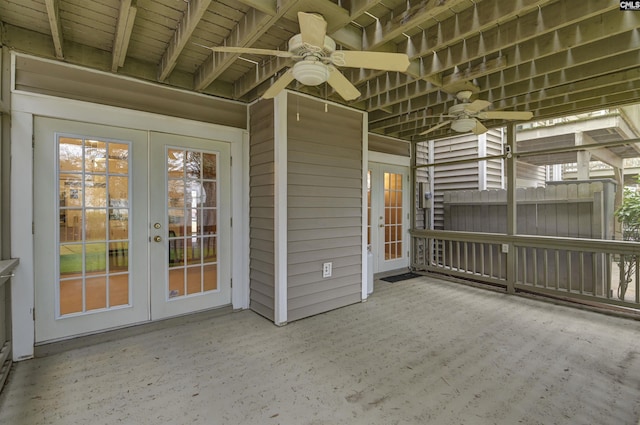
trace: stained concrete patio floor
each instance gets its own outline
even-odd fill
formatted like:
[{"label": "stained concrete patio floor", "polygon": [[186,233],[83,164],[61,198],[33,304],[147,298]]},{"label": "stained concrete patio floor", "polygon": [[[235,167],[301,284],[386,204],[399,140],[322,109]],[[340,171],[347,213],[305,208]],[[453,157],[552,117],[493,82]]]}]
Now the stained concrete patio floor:
[{"label": "stained concrete patio floor", "polygon": [[16,364],[0,397],[0,424],[316,424],[637,424],[640,417],[640,322],[425,277],[394,283],[376,282],[376,291],[368,301],[278,327],[250,311],[217,315],[69,350]]}]

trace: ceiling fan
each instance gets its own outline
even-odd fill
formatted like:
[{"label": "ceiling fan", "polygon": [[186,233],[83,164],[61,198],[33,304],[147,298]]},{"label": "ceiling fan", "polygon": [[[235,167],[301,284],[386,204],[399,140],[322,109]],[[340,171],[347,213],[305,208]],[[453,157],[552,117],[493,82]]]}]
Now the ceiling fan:
[{"label": "ceiling fan", "polygon": [[472,90],[462,90],[457,93],[455,97],[461,102],[450,107],[447,115],[432,116],[435,117],[449,117],[453,119],[443,121],[419,134],[424,135],[450,124],[452,129],[457,132],[463,133],[471,131],[475,134],[482,134],[488,130],[479,120],[486,119],[517,120],[528,120],[533,117],[533,113],[528,111],[482,111],[486,108],[491,105],[491,102],[479,99],[470,102],[470,98],[472,94]]},{"label": "ceiling fan", "polygon": [[293,64],[284,74],[280,76],[262,96],[264,98],[273,98],[290,83],[295,79],[305,85],[315,86],[327,82],[342,97],[346,100],[352,100],[360,96],[360,92],[336,67],[366,68],[379,70],[404,72],[409,67],[409,60],[406,54],[397,53],[336,50],[336,42],[326,35],[327,23],[322,16],[312,13],[298,12],[298,19],[301,33],[290,38],[288,45],[288,51],[226,46],[217,46],[211,47],[199,45],[216,52],[241,53],[277,56],[291,59]]}]

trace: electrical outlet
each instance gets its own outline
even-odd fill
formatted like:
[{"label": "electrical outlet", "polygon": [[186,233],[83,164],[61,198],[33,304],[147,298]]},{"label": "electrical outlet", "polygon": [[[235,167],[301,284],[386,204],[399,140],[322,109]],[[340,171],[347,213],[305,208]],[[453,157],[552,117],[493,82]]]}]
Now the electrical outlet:
[{"label": "electrical outlet", "polygon": [[331,277],[332,273],[332,263],[330,262],[326,262],[328,263],[323,263],[322,272],[323,278],[326,278]]},{"label": "electrical outlet", "polygon": [[501,246],[501,249],[502,253],[508,253],[509,251],[509,245],[505,243],[504,242]]}]

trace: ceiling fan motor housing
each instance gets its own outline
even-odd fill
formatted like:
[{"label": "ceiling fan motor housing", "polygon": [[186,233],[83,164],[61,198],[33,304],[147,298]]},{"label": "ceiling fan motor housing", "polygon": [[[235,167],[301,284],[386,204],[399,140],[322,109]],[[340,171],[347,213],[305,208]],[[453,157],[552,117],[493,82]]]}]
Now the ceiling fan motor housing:
[{"label": "ceiling fan motor housing", "polygon": [[336,44],[334,40],[325,35],[324,38],[324,46],[314,46],[307,44],[302,41],[302,34],[297,34],[290,38],[288,44],[289,52],[297,56],[306,56],[310,54],[320,56],[327,56],[334,52],[336,48]]}]

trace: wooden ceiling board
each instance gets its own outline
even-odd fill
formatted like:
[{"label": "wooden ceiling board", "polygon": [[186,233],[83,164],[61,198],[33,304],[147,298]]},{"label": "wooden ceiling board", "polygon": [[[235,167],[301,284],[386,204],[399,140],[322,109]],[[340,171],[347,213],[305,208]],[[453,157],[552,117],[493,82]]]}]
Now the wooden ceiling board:
[{"label": "wooden ceiling board", "polygon": [[45,34],[50,35],[51,31],[45,6],[41,2],[31,1],[26,1],[25,4],[13,2],[0,2],[0,19],[4,22],[17,26],[27,28]]}]

